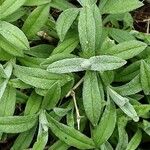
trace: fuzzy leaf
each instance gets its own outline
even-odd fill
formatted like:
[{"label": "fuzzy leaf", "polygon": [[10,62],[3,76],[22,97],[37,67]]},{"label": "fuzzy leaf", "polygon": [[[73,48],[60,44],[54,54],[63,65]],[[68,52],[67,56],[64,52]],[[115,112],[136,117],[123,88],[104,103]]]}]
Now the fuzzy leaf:
[{"label": "fuzzy leaf", "polygon": [[68,144],[68,145],[76,147],[80,149],[91,149],[95,147],[95,145],[92,139],[89,138],[80,132],[73,128],[65,125],[61,123],[60,123],[54,119],[49,115],[47,115],[47,118],[49,123],[48,125],[54,134],[61,140]]},{"label": "fuzzy leaf", "polygon": [[144,43],[136,40],[133,40],[129,41],[123,42],[108,49],[101,53],[104,54],[109,55],[113,55],[119,57],[123,59],[129,59],[137,55],[143,51],[147,46],[148,45]]},{"label": "fuzzy leaf", "polygon": [[42,103],[42,108],[44,108],[48,110],[53,109],[56,105],[60,99],[61,95],[61,90],[60,85],[56,83],[57,84],[52,85],[45,96]]},{"label": "fuzzy leaf", "polygon": [[143,3],[138,0],[125,0],[127,1],[121,0],[101,0],[99,5],[100,9],[103,14],[113,14],[124,13],[130,11],[131,11],[140,7],[143,6]]},{"label": "fuzzy leaf", "polygon": [[75,8],[71,8],[66,10],[65,10],[59,17],[56,24],[56,29],[59,37],[61,41],[63,41],[69,29],[73,23],[75,19],[76,19],[79,12],[79,9]]},{"label": "fuzzy leaf", "polygon": [[32,128],[36,123],[38,118],[37,117],[38,115],[37,114],[35,115],[19,116],[12,116],[4,117],[0,117],[0,131],[6,133],[18,133],[26,131]]},{"label": "fuzzy leaf", "polygon": [[64,75],[52,74],[42,69],[37,68],[33,68],[21,66],[15,65],[14,68],[14,72],[13,72],[15,76],[19,78],[19,79],[27,84],[31,85],[38,88],[45,89],[49,89],[54,83],[59,82],[60,82],[60,85],[64,85],[66,83],[71,80],[71,77],[67,75]]},{"label": "fuzzy leaf", "polygon": [[116,92],[110,88],[108,86],[107,90],[108,89],[109,96],[110,96],[112,100],[116,103],[125,114],[132,118],[135,122],[139,121],[139,117],[138,117],[136,112],[134,108],[130,103],[128,98],[123,97]]},{"label": "fuzzy leaf", "polygon": [[23,50],[28,50],[29,48],[29,43],[26,37],[22,31],[17,27],[9,23],[4,21],[0,21],[0,42],[1,40],[0,47],[2,48],[7,52],[13,55],[18,56],[23,56]]},{"label": "fuzzy leaf", "polygon": [[93,133],[93,137],[94,141],[98,147],[104,143],[107,142],[107,141],[112,134],[115,128],[116,122],[116,111],[115,106],[111,101],[110,103],[109,96],[108,98],[105,110],[99,123],[95,129],[94,129]]},{"label": "fuzzy leaf", "polygon": [[140,79],[142,87],[142,88],[145,94],[148,95],[150,92],[150,66],[143,60],[142,62],[141,60],[140,73]]},{"label": "fuzzy leaf", "polygon": [[138,129],[137,131],[132,138],[128,144],[128,145],[126,149],[127,150],[133,150],[131,149],[135,150],[137,147],[138,149],[138,147],[140,143],[142,138],[142,134],[141,130]]},{"label": "fuzzy leaf", "polygon": [[130,82],[125,84],[121,86],[115,87],[113,87],[113,89],[123,96],[136,94],[137,93],[141,91],[142,89],[140,81],[140,78],[138,74],[137,76],[130,81]]},{"label": "fuzzy leaf", "polygon": [[83,103],[85,111],[86,114],[88,118],[91,122],[93,126],[96,126],[100,118],[102,105],[102,101],[103,101],[101,93],[99,89],[98,80],[96,72],[87,71],[84,78],[83,91]]},{"label": "fuzzy leaf", "polygon": [[29,39],[32,39],[37,33],[42,28],[46,22],[48,18],[49,12],[49,5],[46,4],[46,5],[39,6],[35,9],[34,10],[28,17],[25,22],[22,28],[22,29]]},{"label": "fuzzy leaf", "polygon": [[100,45],[100,40],[102,33],[102,24],[101,15],[99,10],[97,6],[96,5],[92,5],[92,6],[85,7],[84,6],[80,12],[79,18],[78,29],[79,33],[79,37],[82,49],[84,51],[84,55],[87,57],[93,56],[95,53],[95,51],[99,49]]},{"label": "fuzzy leaf", "polygon": [[5,0],[0,7],[0,12],[1,16],[0,14],[0,19],[3,19],[9,15],[10,15],[20,8],[25,2],[27,0]]},{"label": "fuzzy leaf", "polygon": [[122,66],[126,63],[126,61],[120,58],[112,56],[104,55],[100,55],[102,56],[95,56],[88,59],[80,58],[74,58],[70,59],[68,58],[64,59],[54,62],[48,66],[47,70],[50,72],[55,73],[63,73],[76,72],[86,70],[102,71],[113,70],[118,68]]}]

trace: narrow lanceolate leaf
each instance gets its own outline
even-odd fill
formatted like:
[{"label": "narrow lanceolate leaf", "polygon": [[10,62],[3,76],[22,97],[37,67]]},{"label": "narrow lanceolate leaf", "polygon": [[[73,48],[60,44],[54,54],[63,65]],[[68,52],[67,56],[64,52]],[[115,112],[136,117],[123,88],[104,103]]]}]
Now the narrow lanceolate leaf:
[{"label": "narrow lanceolate leaf", "polygon": [[56,61],[61,60],[67,58],[75,58],[76,56],[76,55],[64,53],[57,53],[59,54],[55,54],[51,56],[45,60],[40,64],[42,67],[46,67],[46,68],[51,64]]},{"label": "narrow lanceolate leaf", "polygon": [[107,104],[105,110],[99,123],[95,129],[94,129],[93,133],[93,137],[94,141],[98,147],[104,143],[107,142],[107,141],[112,134],[115,128],[116,122],[116,112],[115,105],[111,102],[110,101],[108,96]]},{"label": "narrow lanceolate leaf", "polygon": [[81,58],[70,58],[72,59],[66,58],[68,59],[65,59],[54,62],[48,66],[47,71],[54,73],[65,73],[76,72],[85,70],[81,67],[80,63],[81,64],[87,59]]},{"label": "narrow lanceolate leaf", "polygon": [[52,85],[45,96],[43,100],[42,107],[43,108],[49,110],[54,108],[58,102],[61,96],[61,88],[59,84],[57,83],[53,85]]},{"label": "narrow lanceolate leaf", "polygon": [[125,0],[127,1],[121,0],[112,0],[114,1],[106,0],[101,0],[99,5],[100,9],[103,14],[109,14],[107,13],[113,14],[124,13],[130,11],[131,11],[140,7],[143,6],[143,3],[138,0],[131,0],[133,1],[129,0]]},{"label": "narrow lanceolate leaf", "polygon": [[0,7],[0,12],[1,16],[0,14],[0,19],[3,19],[9,15],[10,15],[16,11],[18,9],[24,4],[26,0],[5,0]]},{"label": "narrow lanceolate leaf", "polygon": [[126,116],[125,118],[124,116],[119,118],[118,119],[118,123],[117,121],[118,125],[118,134],[119,132],[118,142],[115,150],[125,150],[128,144],[128,135],[125,129],[127,122]]},{"label": "narrow lanceolate leaf", "polygon": [[12,116],[15,110],[16,98],[16,89],[9,86],[7,86],[3,95],[0,102],[0,116]]},{"label": "narrow lanceolate leaf", "polygon": [[93,126],[96,126],[100,118],[102,105],[102,96],[99,89],[98,81],[96,72],[88,71],[87,70],[85,77],[84,76],[83,92],[83,103],[85,111],[86,114],[88,118],[91,122]]},{"label": "narrow lanceolate leaf", "polygon": [[63,73],[76,72],[86,70],[102,71],[113,70],[118,68],[122,66],[126,63],[126,61],[118,57],[106,55],[103,55],[99,56],[95,56],[88,59],[80,58],[75,58],[69,59],[69,58],[61,60],[54,62],[48,66],[47,70],[50,72],[55,73]]},{"label": "narrow lanceolate leaf", "polygon": [[47,143],[48,139],[48,129],[47,122],[48,124],[45,114],[44,110],[43,112],[42,110],[39,116],[39,128],[37,140],[33,146],[33,148],[31,149],[36,150],[43,150],[45,147]]},{"label": "narrow lanceolate leaf", "polygon": [[106,89],[108,89],[108,93],[112,100],[119,106],[122,111],[136,122],[139,121],[139,118],[134,108],[130,103],[128,98],[124,97],[123,97],[109,87]]},{"label": "narrow lanceolate leaf", "polygon": [[77,16],[79,12],[79,9],[77,8],[72,8],[65,10],[59,17],[57,21],[56,28],[58,35],[61,41],[63,41],[67,32],[73,23]]},{"label": "narrow lanceolate leaf", "polygon": [[59,82],[61,86],[65,84],[66,83],[71,80],[71,77],[67,75],[63,75],[62,77],[62,75],[54,74],[48,72],[42,69],[38,68],[33,68],[21,66],[15,65],[14,68],[14,72],[13,72],[15,76],[19,78],[21,81],[25,82],[25,83],[37,88],[45,89],[49,89],[54,83]]},{"label": "narrow lanceolate leaf", "polygon": [[71,36],[65,38],[65,40],[58,45],[53,51],[51,55],[63,53],[69,54],[76,48],[79,43],[79,40],[78,35],[73,33],[72,35],[71,33]]},{"label": "narrow lanceolate leaf", "polygon": [[126,61],[118,57],[106,55],[102,55],[100,56],[91,57],[90,60],[90,61],[92,65],[91,66],[91,70],[99,71],[103,72],[104,71],[113,70],[119,68],[127,63],[126,62]]},{"label": "narrow lanceolate leaf", "polygon": [[79,149],[92,149],[96,146],[95,145],[92,139],[91,139],[83,134],[77,130],[71,127],[65,125],[61,123],[60,123],[54,119],[49,115],[47,115],[48,123],[49,121],[48,125],[54,134],[62,141],[63,141],[68,144],[68,145],[73,146]]},{"label": "narrow lanceolate leaf", "polygon": [[38,117],[37,113],[36,115],[20,116],[12,116],[4,117],[0,117],[0,132],[9,133],[18,133],[26,131],[30,129],[36,124]]},{"label": "narrow lanceolate leaf", "polygon": [[38,113],[39,109],[40,111],[42,101],[42,97],[38,95],[33,91],[31,94],[31,95],[28,100],[26,104],[25,111],[24,110],[24,115],[26,115]]},{"label": "narrow lanceolate leaf", "polygon": [[80,12],[79,19],[78,27],[80,43],[81,43],[82,50],[86,52],[83,52],[89,56],[87,57],[92,56],[95,54],[95,49],[96,35],[95,18],[94,19],[93,8],[91,7],[83,7]]},{"label": "narrow lanceolate leaf", "polygon": [[136,40],[133,40],[129,41],[123,42],[108,49],[101,53],[104,54],[109,55],[113,55],[119,57],[123,59],[129,59],[137,55],[143,51],[147,46],[148,45],[144,43]]},{"label": "narrow lanceolate leaf", "polygon": [[11,146],[11,150],[14,150],[27,149],[30,145],[33,139],[36,129],[36,127],[34,127],[29,130],[20,134],[19,135],[16,139],[12,147]]},{"label": "narrow lanceolate leaf", "polygon": [[142,133],[140,129],[139,128],[132,138],[128,144],[127,148],[125,149],[128,150],[136,150],[134,149],[138,148],[139,145],[142,139]]},{"label": "narrow lanceolate leaf", "polygon": [[142,87],[143,90],[146,95],[148,95],[150,92],[150,66],[143,60],[141,61],[140,72],[140,79]]},{"label": "narrow lanceolate leaf", "polygon": [[49,5],[45,4],[47,5],[38,6],[29,16],[26,20],[22,28],[22,29],[27,36],[27,37],[31,39],[36,36],[37,32],[40,31],[40,30],[44,25],[46,22],[48,18],[49,12]]},{"label": "narrow lanceolate leaf", "polygon": [[23,50],[28,50],[29,48],[29,43],[26,37],[22,31],[20,29],[13,25],[9,23],[4,21],[0,21],[0,47],[4,49],[7,52],[13,55],[18,56],[23,56]]},{"label": "narrow lanceolate leaf", "polygon": [[130,32],[125,30],[113,28],[110,28],[109,30],[109,34],[113,39],[119,43],[132,40],[135,40],[135,37],[131,34],[130,33]]},{"label": "narrow lanceolate leaf", "polygon": [[115,87],[113,87],[113,89],[123,96],[136,94],[137,93],[141,91],[142,91],[142,87],[140,81],[140,77],[138,74],[137,76],[130,81],[130,82],[125,84],[121,86]]}]

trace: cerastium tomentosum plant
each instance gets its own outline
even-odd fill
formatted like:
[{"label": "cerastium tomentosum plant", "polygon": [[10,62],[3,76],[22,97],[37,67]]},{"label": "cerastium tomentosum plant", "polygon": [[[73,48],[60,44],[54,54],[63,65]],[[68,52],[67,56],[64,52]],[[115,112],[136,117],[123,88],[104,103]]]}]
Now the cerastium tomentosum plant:
[{"label": "cerastium tomentosum plant", "polygon": [[[150,123],[148,120],[150,117],[150,51],[150,35],[135,31],[133,25],[133,19],[130,12],[144,5],[138,0],[77,0],[75,1],[67,0],[2,0],[0,2],[0,95],[0,137],[3,142],[4,140],[11,150],[21,150],[31,148],[34,150],[70,150],[75,149],[114,150],[134,150],[141,147],[143,142],[142,135],[146,136],[150,136]],[[8,143],[11,137],[12,142]]]}]

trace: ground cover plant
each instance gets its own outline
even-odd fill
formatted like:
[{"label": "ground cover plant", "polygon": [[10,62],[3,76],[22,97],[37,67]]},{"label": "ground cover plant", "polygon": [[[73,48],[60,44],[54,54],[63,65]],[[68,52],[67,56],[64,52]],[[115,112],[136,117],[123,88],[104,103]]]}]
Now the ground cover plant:
[{"label": "ground cover plant", "polygon": [[150,16],[148,13],[145,18],[139,17],[145,25],[143,32],[136,30],[139,16],[136,11],[150,4],[136,0],[0,0],[0,149],[5,150],[23,150],[27,149],[38,150],[79,150],[83,149],[104,150],[143,150],[150,149],[150,37],[149,32]]}]

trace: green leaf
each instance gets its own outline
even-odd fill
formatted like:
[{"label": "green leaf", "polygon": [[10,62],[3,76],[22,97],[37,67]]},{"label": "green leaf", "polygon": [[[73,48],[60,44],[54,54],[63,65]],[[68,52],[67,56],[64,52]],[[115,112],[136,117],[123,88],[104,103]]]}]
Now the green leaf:
[{"label": "green leaf", "polygon": [[30,129],[36,124],[38,117],[38,116],[36,113],[35,115],[19,116],[12,116],[4,117],[0,117],[0,132],[9,133],[18,133],[26,131]]},{"label": "green leaf", "polygon": [[72,8],[65,10],[59,17],[56,24],[56,29],[59,37],[61,41],[63,41],[69,29],[73,23],[75,19],[76,19],[78,14],[79,14],[79,9],[77,8]]},{"label": "green leaf", "polygon": [[115,87],[113,87],[113,89],[123,96],[136,94],[137,93],[141,91],[142,91],[141,83],[140,82],[140,77],[138,74],[137,76],[130,81],[130,82],[125,84],[121,86]]},{"label": "green leaf", "polygon": [[115,105],[109,100],[109,96],[107,102],[106,107],[103,114],[101,119],[99,123],[95,129],[94,129],[93,133],[93,137],[94,141],[98,147],[104,143],[107,142],[108,138],[109,139],[113,132],[115,128],[116,122],[116,110]]},{"label": "green leaf", "polygon": [[112,47],[108,49],[101,53],[104,54],[109,55],[113,55],[119,57],[123,59],[129,59],[137,55],[143,51],[147,46],[148,45],[144,43],[136,40],[132,40],[130,41],[126,41]]},{"label": "green leaf", "polygon": [[138,129],[128,144],[127,148],[125,149],[128,150],[136,150],[134,149],[138,148],[139,145],[142,139],[142,134],[141,130]]},{"label": "green leaf", "polygon": [[[102,105],[102,100],[103,102],[101,91],[99,89],[97,74],[96,72],[87,71],[84,78],[83,91],[83,103],[86,115],[91,122],[93,126],[96,126],[100,118]],[[101,82],[100,84],[102,84]]]},{"label": "green leaf", "polygon": [[130,103],[128,98],[124,97],[123,97],[109,87],[106,89],[108,89],[108,93],[112,100],[119,106],[122,111],[136,122],[140,121],[139,120],[139,118],[134,108]]},{"label": "green leaf", "polygon": [[39,118],[39,123],[40,121],[38,135],[37,140],[33,146],[33,148],[31,149],[36,150],[43,150],[45,147],[47,143],[48,139],[48,128],[46,124],[48,123],[46,118],[45,113],[44,111],[41,111]]},{"label": "green leaf", "polygon": [[6,61],[7,59],[7,61],[11,59],[13,56],[8,53],[5,51],[0,47],[0,60],[2,61]]},{"label": "green leaf", "polygon": [[50,147],[49,148],[48,150],[68,150],[68,149],[70,146],[63,142],[59,140],[56,142]]},{"label": "green leaf", "polygon": [[9,86],[7,86],[3,95],[0,102],[0,116],[12,116],[15,110],[16,98],[16,89]]},{"label": "green leaf", "polygon": [[19,150],[29,148],[30,145],[33,139],[36,129],[36,127],[33,128],[27,131],[20,134],[19,135],[16,139],[12,147],[11,146],[11,150]]},{"label": "green leaf", "polygon": [[19,79],[27,84],[28,84],[37,88],[45,89],[49,89],[54,83],[59,82],[61,86],[65,84],[66,83],[71,80],[71,77],[67,75],[63,75],[62,77],[62,75],[54,74],[48,72],[42,69],[38,68],[33,68],[21,66],[15,65],[14,68],[14,72],[13,72],[15,76],[19,78]]},{"label": "green leaf", "polygon": [[132,80],[133,78],[137,76],[140,72],[140,61],[136,61],[132,63],[121,71],[116,72],[115,77],[115,81],[120,82],[124,82]]},{"label": "green leaf", "polygon": [[125,129],[127,123],[127,119],[124,117],[120,117],[118,120],[118,133],[119,131],[118,143],[116,149],[117,150],[125,150],[128,144],[128,135]]},{"label": "green leaf", "polygon": [[29,39],[31,39],[36,36],[37,32],[40,31],[40,30],[44,25],[46,22],[48,18],[49,12],[49,5],[46,4],[46,5],[39,6],[35,9],[34,10],[28,17],[25,22],[22,28],[22,29]]},{"label": "green leaf", "polygon": [[54,62],[48,66],[47,70],[50,72],[55,73],[63,73],[76,72],[86,70],[102,71],[113,70],[118,68],[122,66],[126,63],[126,61],[120,58],[112,56],[104,55],[100,55],[102,56],[95,56],[88,59],[80,58],[74,58],[70,59],[68,58],[64,59]]},{"label": "green leaf", "polygon": [[125,0],[127,1],[121,0],[112,0],[114,1],[106,0],[101,0],[99,6],[100,10],[102,14],[116,14],[128,12],[138,8],[144,5],[143,4],[143,3],[138,0]]},{"label": "green leaf", "polygon": [[136,38],[127,31],[120,29],[110,28],[109,30],[109,34],[113,39],[119,43],[132,40],[136,40],[134,39]]},{"label": "green leaf", "polygon": [[33,91],[31,94],[31,95],[28,100],[26,104],[25,111],[24,110],[24,115],[35,114],[40,110],[42,102],[42,97],[38,95]]},{"label": "green leaf", "polygon": [[81,67],[81,66],[80,64],[84,62],[86,59],[82,58],[67,58],[65,59],[59,60],[55,62],[54,62],[47,67],[47,71],[49,72],[56,73],[65,73],[76,72],[85,70]]},{"label": "green leaf", "polygon": [[61,89],[59,84],[57,83],[53,85],[52,85],[45,96],[42,103],[42,108],[49,110],[54,108],[60,99],[61,95]]},{"label": "green leaf", "polygon": [[68,58],[74,58],[77,56],[75,55],[66,53],[62,52],[64,53],[58,53],[51,56],[42,62],[40,65],[45,68],[45,67],[49,67],[47,66],[53,63],[53,62]]},{"label": "green leaf", "polygon": [[54,119],[49,115],[47,115],[48,123],[49,121],[48,125],[52,131],[60,140],[65,142],[67,144],[71,146],[73,146],[79,149],[91,149],[95,147],[95,145],[92,139],[89,138],[80,132],[73,128],[65,125],[61,123],[60,123]]},{"label": "green leaf", "polygon": [[119,68],[127,63],[126,62],[126,61],[118,57],[106,55],[100,55],[102,56],[98,56],[92,57],[89,59],[92,65],[91,68],[91,70],[97,71],[101,71],[101,72],[105,71],[112,70]]},{"label": "green leaf", "polygon": [[5,0],[0,7],[0,12],[1,16],[0,14],[0,19],[3,19],[9,15],[10,15],[20,8],[25,2],[27,0]]},{"label": "green leaf", "polygon": [[51,0],[41,0],[43,1],[39,0],[26,0],[25,4],[23,5],[28,6],[36,6],[46,4],[51,2]]},{"label": "green leaf", "polygon": [[[94,55],[95,53],[96,47],[97,49],[100,42],[100,39],[102,28],[101,16],[99,11],[96,5],[92,5],[94,6],[83,7],[80,12],[79,18],[78,29],[79,33],[79,37],[82,49],[87,56],[89,57]],[[100,19],[97,19],[98,18]]]},{"label": "green leaf", "polygon": [[142,125],[143,126],[141,126],[144,131],[150,136],[150,122],[146,120],[143,120]]},{"label": "green leaf", "polygon": [[24,55],[26,56],[18,58],[18,61],[23,65],[30,67],[38,68],[39,66],[45,59],[41,58],[37,58]]},{"label": "green leaf", "polygon": [[41,44],[36,46],[31,47],[30,51],[25,51],[25,53],[38,58],[46,58],[50,56],[50,54],[54,48],[52,45],[45,44]]},{"label": "green leaf", "polygon": [[7,75],[6,75],[3,67],[0,63],[0,78],[7,78]]},{"label": "green leaf", "polygon": [[0,85],[0,101],[4,93],[8,83],[9,79],[11,76],[13,68],[12,63],[10,60],[6,65],[6,69],[5,67],[4,72],[7,77],[7,78],[3,80],[3,81]]},{"label": "green leaf", "polygon": [[70,8],[75,7],[75,6],[67,1],[61,0],[52,0],[50,4],[51,7],[61,10],[65,10]]},{"label": "green leaf", "polygon": [[26,37],[22,31],[17,27],[9,23],[4,21],[0,21],[0,40],[1,42],[0,47],[4,49],[7,52],[13,55],[18,56],[23,56],[23,50],[28,50],[29,48],[29,43]]},{"label": "green leaf", "polygon": [[143,60],[141,61],[140,72],[140,79],[142,87],[143,90],[146,95],[148,95],[150,92],[150,66]]},{"label": "green leaf", "polygon": [[77,34],[72,33],[71,36],[65,38],[65,40],[58,45],[53,51],[51,55],[63,53],[70,54],[77,46],[79,42],[79,40]]}]

